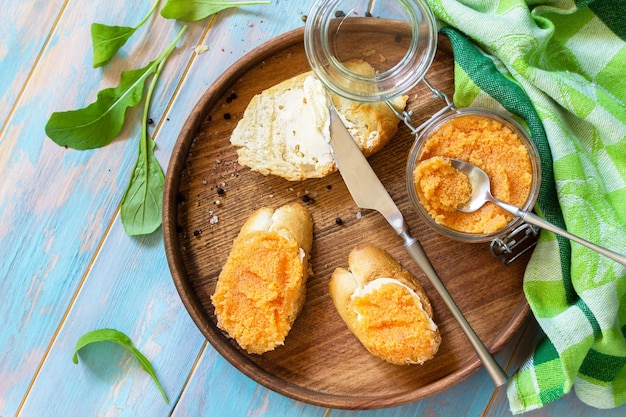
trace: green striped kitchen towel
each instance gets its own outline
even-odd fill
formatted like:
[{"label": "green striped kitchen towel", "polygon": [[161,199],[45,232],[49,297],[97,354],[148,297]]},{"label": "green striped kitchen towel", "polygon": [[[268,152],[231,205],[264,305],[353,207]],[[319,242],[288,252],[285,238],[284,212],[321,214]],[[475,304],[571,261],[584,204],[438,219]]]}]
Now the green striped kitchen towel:
[{"label": "green striped kitchen towel", "polygon": [[[584,238],[621,253],[626,252],[626,1],[520,0],[427,0],[442,25],[441,31],[451,39],[455,58],[455,102],[458,107],[475,106],[510,112],[527,126],[541,154],[543,182],[535,211],[548,220]],[[550,232],[543,231],[526,270],[523,287],[531,309],[546,336],[529,359],[514,375],[507,389],[511,412],[519,413],[538,408],[562,396],[573,388],[582,401],[596,408],[614,408],[626,403],[626,267]]]}]

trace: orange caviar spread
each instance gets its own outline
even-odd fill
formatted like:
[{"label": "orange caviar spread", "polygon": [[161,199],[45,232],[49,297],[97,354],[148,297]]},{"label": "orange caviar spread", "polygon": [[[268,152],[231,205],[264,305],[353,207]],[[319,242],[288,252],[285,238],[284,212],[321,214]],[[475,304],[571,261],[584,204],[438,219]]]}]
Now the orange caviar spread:
[{"label": "orange caviar spread", "polygon": [[246,236],[245,241],[235,245],[219,277],[215,293],[212,297],[218,319],[218,326],[236,340],[240,346],[249,352],[259,354],[272,350],[278,345],[282,345],[297,315],[298,303],[296,302],[302,290],[303,264],[299,254],[298,244],[274,232],[256,232]]},{"label": "orange caviar spread", "polygon": [[416,168],[414,175],[423,199],[428,202],[432,210],[433,217],[437,220],[437,212],[449,212],[468,203],[472,192],[471,184],[467,176],[452,166],[450,160],[442,157],[432,157],[420,163]]},{"label": "orange caviar spread", "polygon": [[471,213],[460,212],[455,209],[469,200],[468,180],[466,176],[455,169],[443,158],[455,158],[467,161],[481,167],[488,175],[491,182],[491,191],[495,198],[520,207],[524,206],[529,196],[532,183],[532,168],[527,148],[515,132],[500,122],[486,116],[466,115],[452,119],[441,126],[427,138],[420,150],[418,157],[418,163],[413,173],[414,182],[420,202],[424,208],[435,221],[457,231],[480,234],[492,233],[504,227],[512,220],[513,216],[494,204],[489,202],[475,212]]},{"label": "orange caviar spread", "polygon": [[435,331],[435,325],[423,310],[418,296],[402,285],[386,283],[366,294],[359,296],[354,296],[351,300],[351,306],[357,314],[358,325],[354,330],[356,335],[364,346],[373,354],[395,364],[420,363],[431,358],[438,349],[439,345]]}]

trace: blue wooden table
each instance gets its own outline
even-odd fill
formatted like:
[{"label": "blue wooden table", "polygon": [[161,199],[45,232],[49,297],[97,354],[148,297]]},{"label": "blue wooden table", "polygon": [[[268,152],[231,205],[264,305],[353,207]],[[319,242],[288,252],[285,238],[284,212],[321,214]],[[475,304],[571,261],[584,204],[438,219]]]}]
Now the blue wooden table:
[{"label": "blue wooden table", "polygon": [[[141,237],[128,237],[120,220],[120,202],[136,157],[141,115],[140,106],[127,112],[127,122],[119,137],[106,147],[81,152],[58,146],[46,137],[44,129],[51,112],[84,107],[95,100],[97,91],[117,84],[121,71],[145,65],[169,44],[183,24],[154,14],[107,67],[92,68],[90,23],[135,26],[153,5],[148,1],[29,0],[4,2],[0,9],[0,280],[0,416],[282,416],[375,416],[379,417],[426,416],[510,416],[504,389],[495,390],[483,369],[458,385],[417,403],[390,409],[363,411],[332,410],[295,401],[273,392],[245,376],[228,363],[209,345],[191,320],[174,287],[163,248],[162,231]],[[272,4],[230,9],[190,25],[163,70],[150,109],[151,133],[157,144],[156,155],[164,168],[185,120],[200,96],[226,68],[257,46],[290,29],[301,27],[312,1],[272,0]],[[109,327],[125,332],[153,364],[170,401],[167,405],[150,377],[140,367],[135,359],[115,344],[104,343],[93,345],[81,352],[79,365],[71,363],[77,339],[90,330]],[[516,336],[497,357],[510,374],[524,361],[541,334],[537,324],[530,317]],[[572,393],[529,416],[623,416],[624,408],[604,412],[584,405]]]}]

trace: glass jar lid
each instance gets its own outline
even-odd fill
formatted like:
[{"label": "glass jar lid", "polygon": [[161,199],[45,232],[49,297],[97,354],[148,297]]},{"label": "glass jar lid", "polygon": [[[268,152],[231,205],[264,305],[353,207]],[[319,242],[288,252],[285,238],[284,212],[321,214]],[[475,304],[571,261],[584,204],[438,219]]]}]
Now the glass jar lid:
[{"label": "glass jar lid", "polygon": [[433,61],[436,49],[437,31],[435,18],[430,8],[420,0],[319,0],[314,3],[307,18],[304,33],[305,51],[313,72],[328,89],[345,98],[363,102],[379,102],[389,100],[408,91],[423,78]]}]

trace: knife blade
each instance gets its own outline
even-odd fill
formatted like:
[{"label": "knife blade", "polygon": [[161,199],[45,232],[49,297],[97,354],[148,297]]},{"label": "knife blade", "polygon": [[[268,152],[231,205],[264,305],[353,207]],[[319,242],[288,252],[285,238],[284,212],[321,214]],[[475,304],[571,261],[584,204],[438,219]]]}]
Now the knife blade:
[{"label": "knife blade", "polygon": [[450,295],[430,261],[418,240],[410,235],[408,226],[401,212],[370,165],[341,119],[335,107],[329,102],[329,126],[330,136],[329,140],[330,150],[341,175],[355,203],[361,208],[375,210],[382,214],[397,234],[403,239],[405,249],[425,274],[457,321],[480,359],[495,385],[500,386],[506,383],[509,378],[476,334]]}]

